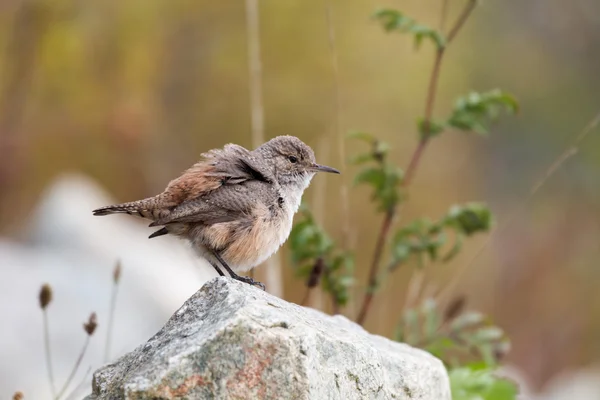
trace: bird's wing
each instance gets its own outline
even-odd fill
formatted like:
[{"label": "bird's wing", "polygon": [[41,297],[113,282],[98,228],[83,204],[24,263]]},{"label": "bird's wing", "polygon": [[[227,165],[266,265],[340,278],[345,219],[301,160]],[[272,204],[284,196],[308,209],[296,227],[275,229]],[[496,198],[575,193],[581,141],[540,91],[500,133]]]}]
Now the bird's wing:
[{"label": "bird's wing", "polygon": [[154,221],[150,226],[156,226],[177,223],[200,223],[206,225],[232,221],[242,221],[251,217],[252,209],[259,202],[276,202],[276,193],[266,182],[255,180],[248,180],[244,182],[232,185],[225,185],[198,198],[185,201],[171,210],[169,214]]},{"label": "bird's wing", "polygon": [[202,155],[202,160],[187,170],[179,177],[171,181],[162,195],[166,206],[170,208],[176,207],[193,200],[201,198],[215,190],[224,186],[237,185],[252,180],[257,180],[266,182],[270,180],[260,171],[254,158],[249,150],[234,144],[228,144],[222,149],[212,150]]}]

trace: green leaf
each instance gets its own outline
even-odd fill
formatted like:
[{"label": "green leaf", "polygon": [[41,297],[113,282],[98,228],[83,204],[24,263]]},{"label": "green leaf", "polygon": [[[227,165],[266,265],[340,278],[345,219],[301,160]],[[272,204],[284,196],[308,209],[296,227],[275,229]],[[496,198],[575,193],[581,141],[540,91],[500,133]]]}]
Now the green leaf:
[{"label": "green leaf", "polygon": [[444,47],[446,43],[446,38],[439,32],[426,26],[419,24],[413,19],[407,16],[403,13],[397,10],[391,9],[380,9],[374,13],[374,18],[380,22],[386,32],[390,32],[397,31],[401,33],[408,33],[414,36],[415,47],[418,49],[424,39],[431,40],[438,50]]},{"label": "green leaf", "polygon": [[449,226],[453,226],[466,235],[469,236],[477,232],[484,231],[488,231],[491,227],[493,221],[491,212],[484,203],[469,203],[463,206],[454,205],[450,210],[444,223]]},{"label": "green leaf", "polygon": [[517,386],[512,382],[494,375],[494,370],[488,369],[473,369],[466,366],[461,368],[451,369],[449,372],[452,396],[452,400],[515,400],[517,396],[518,392]]},{"label": "green leaf", "polygon": [[447,122],[448,125],[461,130],[468,131],[473,131],[480,134],[488,134],[491,123],[496,121],[503,110],[509,114],[517,113],[519,108],[516,100],[513,96],[498,89],[487,92],[483,93],[472,92],[458,99],[455,104],[453,112]]}]

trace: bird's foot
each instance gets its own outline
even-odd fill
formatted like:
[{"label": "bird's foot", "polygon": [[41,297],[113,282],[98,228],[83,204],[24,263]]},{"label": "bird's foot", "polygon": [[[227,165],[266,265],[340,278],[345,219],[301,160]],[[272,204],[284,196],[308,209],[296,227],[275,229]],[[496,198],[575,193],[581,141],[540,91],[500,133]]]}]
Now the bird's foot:
[{"label": "bird's foot", "polygon": [[265,286],[263,283],[256,281],[250,277],[236,275],[231,277],[234,279],[258,287],[265,291]]}]

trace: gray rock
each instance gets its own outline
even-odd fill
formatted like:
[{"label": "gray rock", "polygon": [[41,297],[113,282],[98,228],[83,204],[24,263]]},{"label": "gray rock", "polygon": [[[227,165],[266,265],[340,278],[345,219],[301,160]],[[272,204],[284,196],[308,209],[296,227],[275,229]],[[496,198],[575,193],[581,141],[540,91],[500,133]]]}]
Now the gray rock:
[{"label": "gray rock", "polygon": [[448,378],[441,362],[426,352],[369,333],[342,316],[331,317],[315,310],[289,303],[251,286],[220,276],[208,282],[179,309],[159,332],[145,344],[95,373],[93,379],[93,394],[87,399],[319,399],[406,399],[443,400],[451,398]]}]

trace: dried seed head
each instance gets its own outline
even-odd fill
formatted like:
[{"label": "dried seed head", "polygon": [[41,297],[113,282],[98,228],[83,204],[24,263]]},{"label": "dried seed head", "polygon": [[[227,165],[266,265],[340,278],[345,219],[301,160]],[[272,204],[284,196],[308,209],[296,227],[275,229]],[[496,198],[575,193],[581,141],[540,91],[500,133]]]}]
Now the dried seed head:
[{"label": "dried seed head", "polygon": [[322,257],[319,257],[316,261],[312,269],[306,284],[308,288],[312,288],[317,286],[319,282],[324,269],[324,261]]},{"label": "dried seed head", "polygon": [[13,396],[13,400],[23,400],[24,398],[24,396],[22,392],[18,391],[19,392],[15,392],[15,394]]},{"label": "dried seed head", "polygon": [[83,325],[84,329],[89,336],[92,336],[94,332],[97,327],[97,319],[96,314],[94,311],[90,316],[88,320],[88,322]]},{"label": "dried seed head", "polygon": [[44,309],[49,305],[52,300],[52,295],[53,295],[51,286],[48,284],[43,284],[40,290],[39,297],[40,306],[43,310]]},{"label": "dried seed head", "polygon": [[121,276],[121,268],[122,270],[120,259],[116,264],[113,271],[113,282],[116,284],[118,284]]},{"label": "dried seed head", "polygon": [[453,320],[455,318],[462,312],[466,303],[466,299],[464,295],[459,296],[454,298],[449,304],[444,313],[444,320],[447,321]]}]

